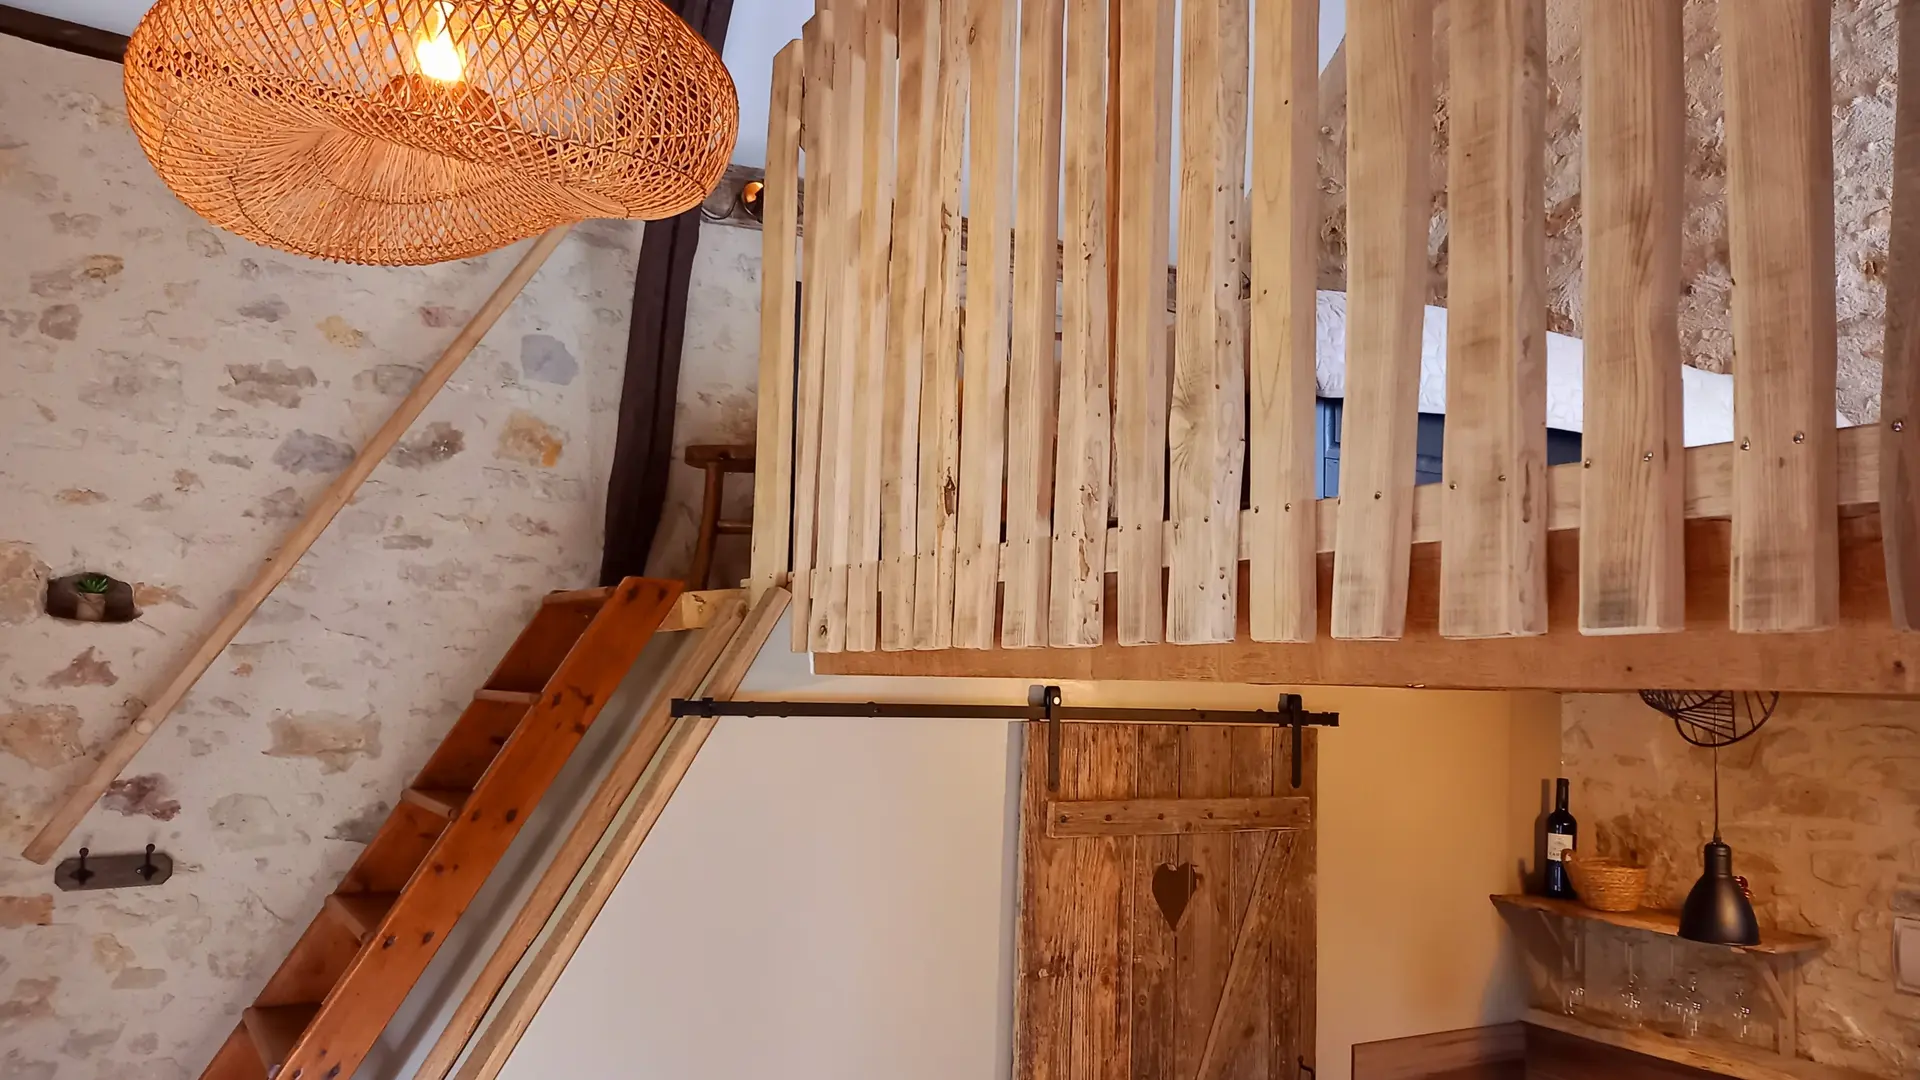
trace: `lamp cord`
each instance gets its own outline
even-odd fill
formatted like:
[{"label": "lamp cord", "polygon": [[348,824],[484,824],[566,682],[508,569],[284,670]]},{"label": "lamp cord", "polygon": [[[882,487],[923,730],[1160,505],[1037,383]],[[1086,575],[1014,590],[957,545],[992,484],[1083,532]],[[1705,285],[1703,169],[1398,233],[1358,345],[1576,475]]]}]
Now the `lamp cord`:
[{"label": "lamp cord", "polygon": [[1713,840],[1716,844],[1721,842],[1720,828],[1720,779],[1718,767],[1718,745],[1712,748],[1713,792]]}]

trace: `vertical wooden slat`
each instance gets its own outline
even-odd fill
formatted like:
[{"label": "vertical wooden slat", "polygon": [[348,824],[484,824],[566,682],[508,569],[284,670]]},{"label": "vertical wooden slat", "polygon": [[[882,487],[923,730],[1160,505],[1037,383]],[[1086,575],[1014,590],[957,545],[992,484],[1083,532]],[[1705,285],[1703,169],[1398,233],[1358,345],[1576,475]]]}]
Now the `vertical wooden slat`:
[{"label": "vertical wooden slat", "polygon": [[1255,4],[1252,143],[1250,387],[1251,407],[1248,468],[1250,485],[1249,632],[1256,641],[1312,641],[1317,623],[1315,398],[1316,394],[1315,319],[1319,213],[1318,165],[1318,0],[1268,0]]},{"label": "vertical wooden slat", "polygon": [[873,651],[878,645],[878,600],[882,480],[887,404],[884,391],[892,375],[887,369],[889,254],[893,211],[895,122],[898,57],[896,0],[870,0],[867,6],[863,47],[865,80],[864,111],[865,136],[861,166],[858,256],[858,316],[853,414],[854,466],[849,560],[846,647],[848,651]]},{"label": "vertical wooden slat", "polygon": [[1111,359],[1109,280],[1108,0],[1070,0],[1068,7],[1064,104],[1065,171],[1061,311],[1060,377],[1051,573],[1049,642],[1054,646],[1089,647],[1102,643],[1111,438],[1109,378]]},{"label": "vertical wooden slat", "polygon": [[1119,66],[1119,157],[1114,380],[1116,498],[1119,526],[1117,561],[1117,632],[1120,645],[1158,643],[1164,634],[1162,581],[1168,391],[1166,277],[1169,224],[1174,25],[1174,0],[1119,0],[1121,51],[1126,61]]},{"label": "vertical wooden slat", "polygon": [[940,6],[937,90],[937,158],[929,196],[938,200],[930,209],[937,237],[922,323],[926,340],[920,406],[913,648],[943,649],[951,646],[958,533],[956,516],[959,467],[959,346],[961,313],[959,295],[961,232],[960,183],[964,165],[969,62],[966,45],[970,24],[967,0],[947,0]]},{"label": "vertical wooden slat", "polygon": [[1167,595],[1167,640],[1186,645],[1234,640],[1240,507],[1245,446],[1245,337],[1240,293],[1248,51],[1246,0],[1187,0],[1183,5],[1179,258],[1174,379],[1168,426],[1172,536]]},{"label": "vertical wooden slat", "polygon": [[[1880,521],[1892,620],[1902,630],[1920,629],[1920,426],[1920,319],[1920,95],[1910,94],[1897,99],[1889,257],[1886,340],[1883,357],[1880,438]],[[1899,68],[1920,80],[1920,0],[1901,0],[1899,11]]]},{"label": "vertical wooden slat", "polygon": [[816,572],[811,576],[811,651],[832,653],[845,650],[847,633],[848,567],[851,560],[856,466],[853,423],[860,348],[867,325],[859,305],[860,199],[865,138],[865,8],[861,0],[832,0],[835,64],[833,74],[831,133],[835,186],[823,284],[828,288],[822,403],[822,439]]},{"label": "vertical wooden slat", "polygon": [[760,345],[752,543],[750,571],[754,591],[786,583],[790,562],[790,529],[792,521],[798,201],[803,69],[802,41],[792,41],[776,53],[773,66],[764,197]]},{"label": "vertical wooden slat", "polygon": [[1719,6],[1725,65],[1730,263],[1735,284],[1731,300],[1735,350],[1735,420],[1730,593],[1731,626],[1740,632],[1788,632],[1827,629],[1837,623],[1839,593],[1835,429],[1837,347],[1829,0],[1745,0]]},{"label": "vertical wooden slat", "polygon": [[1426,246],[1431,214],[1429,167],[1434,93],[1432,75],[1432,0],[1381,0],[1352,8],[1348,25],[1348,283],[1347,394],[1343,413],[1340,504],[1335,543],[1331,633],[1338,639],[1399,638],[1405,623],[1409,566],[1421,339],[1428,272]]},{"label": "vertical wooden slat", "polygon": [[1683,198],[1682,184],[1684,117],[1681,4],[1675,0],[1585,0],[1583,42],[1585,292],[1583,468],[1580,550],[1580,630],[1587,635],[1679,631],[1684,625],[1683,450],[1677,313]]},{"label": "vertical wooden slat", "polygon": [[1008,402],[1008,468],[1006,480],[1006,564],[1002,578],[1002,645],[1009,648],[1042,647],[1048,643],[1048,596],[1054,492],[1052,463],[1057,412],[1056,299],[1060,231],[1062,112],[1062,42],[1065,0],[1029,0],[1021,5],[1017,121],[1018,172],[1013,244],[1013,310]]},{"label": "vertical wooden slat", "polygon": [[882,432],[880,611],[880,645],[885,650],[901,650],[913,647],[919,425],[928,291],[938,242],[936,173],[939,161],[938,90],[941,0],[901,0],[899,11],[899,62],[897,178],[887,302],[889,311]]},{"label": "vertical wooden slat", "polygon": [[993,647],[1003,504],[1007,416],[1011,235],[1013,203],[1015,6],[999,0],[971,0],[969,179],[970,186],[961,409],[961,459],[953,647],[985,649]]},{"label": "vertical wooden slat", "polygon": [[1449,206],[1450,274],[1441,567],[1440,629],[1446,637],[1480,638],[1543,634],[1547,631],[1546,587],[1544,198],[1545,126],[1545,0],[1454,0],[1451,9]]},{"label": "vertical wooden slat", "polygon": [[832,124],[831,71],[834,60],[833,12],[821,9],[803,25],[804,75],[801,144],[805,157],[808,227],[803,232],[801,353],[796,398],[796,461],[793,496],[791,645],[794,652],[807,651],[811,638],[811,598],[817,549],[815,544],[820,492],[821,430],[828,289],[827,254],[832,233],[831,181],[833,168],[830,132]]}]

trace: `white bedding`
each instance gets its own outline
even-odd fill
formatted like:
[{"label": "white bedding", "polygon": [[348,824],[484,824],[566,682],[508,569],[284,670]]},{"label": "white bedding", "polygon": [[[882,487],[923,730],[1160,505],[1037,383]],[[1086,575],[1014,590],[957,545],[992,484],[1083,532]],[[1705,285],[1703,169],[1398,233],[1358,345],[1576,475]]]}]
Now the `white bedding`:
[{"label": "white bedding", "polygon": [[[1732,376],[1682,367],[1684,443],[1690,447],[1733,440],[1733,393]],[[1547,336],[1547,427],[1577,432],[1582,430],[1583,398],[1583,348],[1580,340],[1551,332]],[[1344,398],[1346,335],[1346,296],[1343,292],[1319,291],[1316,314],[1316,363],[1319,396]],[[1418,409],[1426,413],[1445,413],[1447,310],[1429,305],[1425,310]],[[1836,414],[1837,426],[1848,426],[1845,418]]]}]

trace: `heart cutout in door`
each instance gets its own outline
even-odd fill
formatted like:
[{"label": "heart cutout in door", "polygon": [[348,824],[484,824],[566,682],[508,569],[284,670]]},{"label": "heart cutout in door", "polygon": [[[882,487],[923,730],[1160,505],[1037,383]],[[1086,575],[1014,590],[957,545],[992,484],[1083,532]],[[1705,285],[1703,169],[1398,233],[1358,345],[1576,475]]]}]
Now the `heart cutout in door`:
[{"label": "heart cutout in door", "polygon": [[1192,863],[1163,864],[1155,868],[1152,883],[1152,891],[1157,904],[1171,929],[1177,929],[1193,895],[1199,886],[1200,877]]}]

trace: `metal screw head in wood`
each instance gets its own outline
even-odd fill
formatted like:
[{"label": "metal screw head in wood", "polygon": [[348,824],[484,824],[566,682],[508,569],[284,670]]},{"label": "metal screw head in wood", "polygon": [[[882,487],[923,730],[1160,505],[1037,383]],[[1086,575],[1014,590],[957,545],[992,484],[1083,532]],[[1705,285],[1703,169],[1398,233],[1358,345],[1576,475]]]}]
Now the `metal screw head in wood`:
[{"label": "metal screw head in wood", "polygon": [[131,35],[124,60],[128,118],[151,164],[182,201],[213,223],[255,242],[302,255],[368,264],[423,264],[477,255],[561,225],[597,217],[663,219],[698,205],[723,175],[738,129],[738,102],[732,81],[714,49],[658,0],[618,0],[589,4],[542,0],[383,0],[345,6],[311,0],[159,0]]}]

